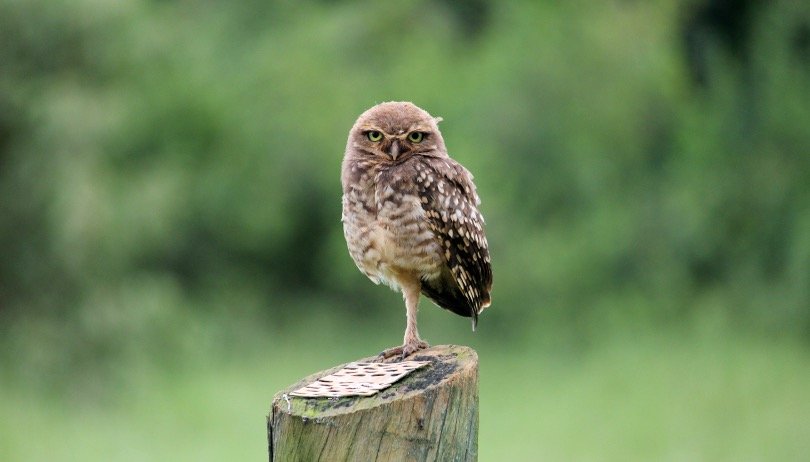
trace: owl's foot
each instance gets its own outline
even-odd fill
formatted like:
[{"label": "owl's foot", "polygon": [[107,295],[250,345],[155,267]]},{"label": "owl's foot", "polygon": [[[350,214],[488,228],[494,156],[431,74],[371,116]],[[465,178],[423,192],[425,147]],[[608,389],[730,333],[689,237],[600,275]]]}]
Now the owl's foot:
[{"label": "owl's foot", "polygon": [[405,358],[418,351],[429,348],[429,344],[419,339],[418,341],[410,342],[398,347],[390,348],[385,350],[378,355],[384,361],[389,360],[400,361],[405,360]]}]

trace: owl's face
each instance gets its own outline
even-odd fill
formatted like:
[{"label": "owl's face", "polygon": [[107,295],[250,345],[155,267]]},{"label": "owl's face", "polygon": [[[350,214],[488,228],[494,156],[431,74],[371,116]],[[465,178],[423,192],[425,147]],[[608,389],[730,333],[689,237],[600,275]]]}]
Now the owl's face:
[{"label": "owl's face", "polygon": [[347,153],[352,152],[374,156],[381,161],[394,162],[401,161],[415,154],[441,155],[445,150],[443,139],[437,125],[441,119],[434,117],[411,103],[405,102],[388,102],[372,107],[360,116],[350,132]]}]

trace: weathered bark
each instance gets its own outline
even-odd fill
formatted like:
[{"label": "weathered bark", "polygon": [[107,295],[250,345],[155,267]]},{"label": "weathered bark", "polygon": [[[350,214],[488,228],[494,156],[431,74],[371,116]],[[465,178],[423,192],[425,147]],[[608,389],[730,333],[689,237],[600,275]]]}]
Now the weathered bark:
[{"label": "weathered bark", "polygon": [[[269,459],[274,462],[303,461],[476,461],[478,428],[478,360],[475,351],[467,347],[441,345],[420,352],[407,359],[432,362],[378,393],[370,397],[306,398],[289,396],[285,394],[341,369],[343,365],[314,374],[276,394],[268,420]],[[371,361],[376,358],[367,358],[359,361]]]}]

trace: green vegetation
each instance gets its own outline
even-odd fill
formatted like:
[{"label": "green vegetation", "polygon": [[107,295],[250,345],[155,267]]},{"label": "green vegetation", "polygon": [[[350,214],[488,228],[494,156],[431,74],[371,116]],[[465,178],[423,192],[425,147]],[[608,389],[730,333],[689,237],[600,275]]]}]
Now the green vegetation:
[{"label": "green vegetation", "polygon": [[[710,461],[769,460],[802,461],[810,449],[806,435],[810,432],[810,400],[806,397],[810,378],[810,355],[805,346],[787,340],[765,341],[715,331],[667,335],[639,335],[602,342],[599,348],[577,351],[531,347],[512,351],[490,343],[477,347],[481,360],[480,460],[499,460],[507,453],[512,460],[705,460]],[[363,342],[335,343],[336,338],[315,337],[304,343],[285,340],[255,342],[241,354],[173,372],[142,365],[128,365],[121,379],[106,396],[45,395],[0,386],[0,457],[4,460],[207,460],[266,460],[264,415],[273,393],[312,372],[360,357],[370,350]],[[370,340],[378,347],[390,340],[380,332]]]},{"label": "green vegetation", "polygon": [[411,100],[444,119],[442,128],[450,153],[476,174],[494,265],[493,303],[473,335],[467,322],[423,302],[419,328],[429,342],[470,344],[481,356],[481,460],[507,452],[520,460],[545,454],[549,460],[802,460],[810,431],[810,175],[810,6],[790,1],[742,2],[727,11],[714,0],[659,0],[647,2],[414,1],[410,2],[266,2],[0,0],[0,460],[263,460],[263,417],[274,391],[311,372],[374,353],[399,341],[405,313],[398,296],[365,280],[347,255],[341,229],[339,168],[348,129],[361,111],[382,100]]}]

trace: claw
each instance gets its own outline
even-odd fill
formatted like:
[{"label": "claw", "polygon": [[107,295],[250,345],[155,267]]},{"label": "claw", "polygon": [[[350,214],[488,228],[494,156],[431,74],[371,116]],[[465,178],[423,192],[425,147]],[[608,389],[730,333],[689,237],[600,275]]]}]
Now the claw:
[{"label": "claw", "polygon": [[429,348],[429,343],[420,340],[416,342],[405,344],[404,345],[387,349],[380,353],[379,356],[383,361],[398,357],[398,361],[403,361],[409,356],[418,351]]}]

